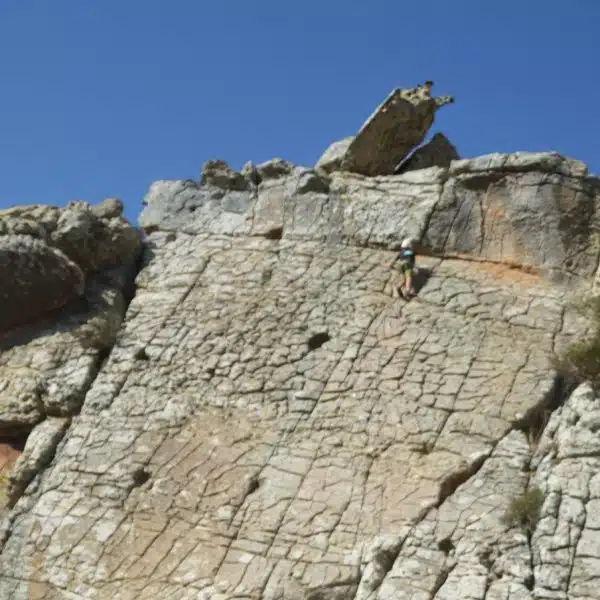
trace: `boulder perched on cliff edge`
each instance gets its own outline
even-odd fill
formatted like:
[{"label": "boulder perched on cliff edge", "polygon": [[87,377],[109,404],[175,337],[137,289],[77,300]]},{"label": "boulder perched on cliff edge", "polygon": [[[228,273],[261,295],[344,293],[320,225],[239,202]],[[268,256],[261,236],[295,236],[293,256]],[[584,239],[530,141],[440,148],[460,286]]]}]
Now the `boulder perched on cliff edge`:
[{"label": "boulder perched on cliff edge", "polygon": [[443,106],[454,101],[453,96],[431,97],[432,81],[413,88],[406,89],[396,88],[373,113],[363,125],[356,136],[336,142],[326,150],[317,165],[326,171],[339,170],[349,171],[369,176],[392,174],[397,166],[411,151],[423,141],[433,122],[435,113]]}]

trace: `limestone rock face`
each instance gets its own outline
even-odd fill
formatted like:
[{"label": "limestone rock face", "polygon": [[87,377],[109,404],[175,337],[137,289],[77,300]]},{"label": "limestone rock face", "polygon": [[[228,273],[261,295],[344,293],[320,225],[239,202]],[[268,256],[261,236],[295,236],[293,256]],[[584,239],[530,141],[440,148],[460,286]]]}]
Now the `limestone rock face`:
[{"label": "limestone rock face", "polygon": [[85,277],[80,267],[58,249],[50,246],[43,241],[28,235],[0,235],[0,267],[3,277],[3,282],[0,301],[3,310],[0,313],[0,331],[6,331],[54,309],[62,307],[70,300],[83,294]]},{"label": "limestone rock face", "polygon": [[[370,177],[348,172],[325,173],[276,160],[235,173],[221,160],[205,164],[200,181],[161,181],[151,185],[140,220],[147,233],[144,257],[124,322],[97,317],[110,352],[90,377],[80,411],[44,410],[10,476],[10,510],[0,532],[0,599],[183,600],[388,600],[406,598],[486,600],[595,597],[590,585],[600,574],[593,513],[598,492],[597,397],[585,384],[571,394],[551,364],[552,351],[584,336],[589,326],[571,306],[566,289],[538,273],[576,274],[581,284],[590,287],[600,253],[595,236],[599,187],[581,163],[553,154],[493,155],[395,175]],[[407,234],[419,241],[417,297],[408,303],[391,298],[390,252]],[[511,503],[535,484],[544,492],[539,519],[531,532],[505,522],[504,516]],[[119,306],[127,271],[111,270],[95,281],[93,306]],[[11,346],[13,364],[30,370],[30,396],[39,361]],[[47,405],[50,382],[41,380],[31,410]],[[84,360],[72,337],[61,348],[69,361]],[[537,423],[550,419],[540,439]]]},{"label": "limestone rock face", "polygon": [[334,170],[348,171],[370,176],[392,174],[401,161],[417,146],[423,141],[433,122],[435,113],[442,107],[455,101],[451,96],[431,97],[432,82],[428,81],[414,88],[393,90],[384,101],[367,120],[356,135],[334,143],[326,151],[316,165],[328,173]]},{"label": "limestone rock face", "polygon": [[556,274],[577,274],[587,278],[594,273],[598,264],[599,250],[596,233],[599,224],[598,203],[600,183],[597,179],[585,177],[586,167],[581,162],[565,159],[559,155],[546,153],[532,154],[525,153],[512,155],[492,155],[453,162],[448,171],[448,178],[439,201],[432,214],[422,243],[438,251],[472,254],[494,260],[534,265]]},{"label": "limestone rock face", "polygon": [[532,266],[550,275],[591,277],[597,269],[600,253],[597,237],[600,181],[587,175],[585,164],[552,153],[489,154],[470,160],[454,161],[448,169],[434,167],[392,176],[368,177],[346,172],[334,172],[327,176],[315,170],[288,165],[270,179],[262,178],[256,186],[247,175],[245,188],[237,184],[229,189],[190,181],[160,181],[151,185],[140,220],[141,225],[150,231],[156,229],[194,233],[257,235],[293,240],[303,240],[394,248],[408,235],[417,239],[425,252],[468,255],[488,260]]},{"label": "limestone rock face", "polygon": [[598,595],[596,583],[600,577],[600,540],[597,536],[600,500],[599,476],[600,472],[600,440],[598,436],[598,425],[600,421],[600,399],[588,385],[584,384],[575,391],[564,405],[552,415],[540,441],[534,464],[535,472],[532,482],[543,490],[545,499],[541,510],[540,521],[532,536],[534,597],[592,598]]},{"label": "limestone rock face", "polygon": [[53,457],[56,448],[69,425],[69,419],[50,417],[36,426],[28,437],[23,453],[19,456],[10,472],[9,478],[8,503],[14,504],[26,487],[40,471],[48,465]]}]

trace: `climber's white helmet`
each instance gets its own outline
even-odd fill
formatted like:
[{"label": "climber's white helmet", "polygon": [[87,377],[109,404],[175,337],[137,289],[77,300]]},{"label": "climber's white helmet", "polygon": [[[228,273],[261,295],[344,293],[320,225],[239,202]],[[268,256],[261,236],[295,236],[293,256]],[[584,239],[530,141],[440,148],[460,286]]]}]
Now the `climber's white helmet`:
[{"label": "climber's white helmet", "polygon": [[413,244],[413,240],[410,238],[405,238],[401,243],[401,248],[405,248],[412,249]]}]

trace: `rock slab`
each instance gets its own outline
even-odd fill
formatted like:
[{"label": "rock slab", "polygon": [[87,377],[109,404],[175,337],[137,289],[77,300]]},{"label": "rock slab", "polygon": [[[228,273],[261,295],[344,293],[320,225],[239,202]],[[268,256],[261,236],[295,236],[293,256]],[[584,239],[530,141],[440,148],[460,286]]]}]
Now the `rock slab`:
[{"label": "rock slab", "polygon": [[[135,293],[123,321],[99,317],[98,328],[111,333],[101,345],[110,349],[90,379],[81,410],[64,415],[50,411],[30,435],[14,474],[14,506],[1,527],[0,598],[11,600],[149,600],[161,595],[186,600],[335,600],[562,598],[589,600],[600,554],[593,540],[597,449],[594,440],[597,397],[583,385],[567,399],[551,360],[552,349],[580,338],[589,326],[571,308],[563,288],[516,262],[577,273],[582,282],[591,282],[599,257],[593,234],[598,185],[579,162],[546,155],[490,156],[396,176],[370,177],[349,173],[324,174],[276,160],[235,173],[219,160],[206,164],[199,181],[156,182],[151,188],[141,220],[148,233]],[[406,304],[392,298],[391,250],[408,231],[431,253],[418,256],[417,298]],[[502,520],[510,502],[536,483],[545,493],[539,523],[531,535]],[[96,280],[93,297],[98,306],[120,306],[124,272],[112,269]],[[560,403],[540,441],[531,424]],[[15,354],[11,364],[38,367],[31,353]],[[548,217],[547,227],[534,236],[533,222]],[[472,225],[468,215],[479,210],[482,217]],[[518,196],[530,190],[530,208]]]},{"label": "rock slab", "polygon": [[345,138],[331,145],[317,162],[317,167],[327,172],[338,170],[353,172],[368,176],[385,175],[393,174],[396,168],[409,153],[423,141],[434,120],[435,113],[443,106],[454,102],[453,96],[431,97],[432,82],[428,81],[414,88],[397,88],[391,92],[381,105],[372,113],[355,136]]}]

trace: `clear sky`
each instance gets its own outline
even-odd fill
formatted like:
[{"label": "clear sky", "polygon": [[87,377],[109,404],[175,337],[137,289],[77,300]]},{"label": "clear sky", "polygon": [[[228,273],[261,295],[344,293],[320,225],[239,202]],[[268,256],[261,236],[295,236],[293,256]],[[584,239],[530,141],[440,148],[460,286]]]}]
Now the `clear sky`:
[{"label": "clear sky", "polygon": [[236,169],[249,159],[257,163],[277,156],[311,167],[329,143],[354,132],[394,87],[411,87],[431,78],[436,95],[454,94],[457,102],[439,111],[433,130],[445,132],[464,158],[491,152],[554,150],[586,162],[593,173],[600,173],[600,0],[506,0],[499,2],[480,0],[305,0],[301,2],[265,0],[0,0],[0,163],[3,179],[0,189],[0,207],[28,203],[64,204],[73,198],[95,203],[107,196],[118,196],[125,202],[127,216],[136,221],[148,185],[156,179],[197,179],[204,160],[221,157]]}]

